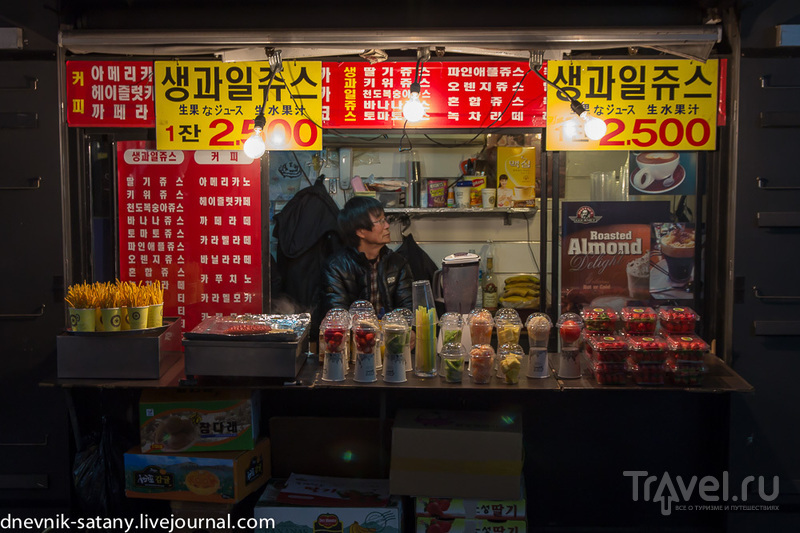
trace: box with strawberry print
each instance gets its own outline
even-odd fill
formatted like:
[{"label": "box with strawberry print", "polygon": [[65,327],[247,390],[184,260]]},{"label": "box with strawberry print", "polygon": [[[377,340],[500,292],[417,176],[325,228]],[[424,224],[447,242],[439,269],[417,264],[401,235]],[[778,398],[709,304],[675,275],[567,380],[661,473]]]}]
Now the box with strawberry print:
[{"label": "box with strawberry print", "polygon": [[667,374],[669,383],[676,386],[698,386],[702,385],[707,370],[703,361],[683,361],[670,358],[667,361]]},{"label": "box with strawberry print", "polygon": [[657,322],[657,315],[655,311],[652,307],[623,307],[621,311],[622,329],[625,333],[633,335],[643,335],[655,333]]},{"label": "box with strawberry print", "polygon": [[634,362],[664,362],[666,358],[666,340],[661,335],[629,335],[627,338],[629,354]]},{"label": "box with strawberry print", "polygon": [[664,331],[669,334],[680,333],[694,333],[696,324],[699,319],[699,315],[692,309],[688,307],[674,306],[663,306],[658,309],[659,324]]},{"label": "box with strawberry print", "polygon": [[589,361],[589,367],[597,383],[601,385],[624,385],[627,380],[627,371],[625,362],[603,362],[590,358]]},{"label": "box with strawberry print", "polygon": [[709,352],[710,347],[702,338],[695,334],[675,334],[666,336],[668,355],[676,360],[685,361],[703,361],[705,354]]},{"label": "box with strawberry print", "polygon": [[442,519],[430,517],[416,517],[416,533],[474,533],[478,532],[501,533],[526,533],[527,529],[527,525],[525,520],[515,520],[497,521],[493,520],[461,518],[449,519]]},{"label": "box with strawberry print", "polygon": [[628,344],[625,338],[619,335],[603,334],[591,335],[586,337],[586,348],[587,354],[593,359],[599,362],[616,362],[623,363],[628,355]]},{"label": "box with strawberry print", "polygon": [[442,518],[475,518],[495,520],[519,520],[525,518],[526,508],[526,502],[523,488],[523,498],[515,500],[494,500],[472,499],[415,497],[415,515]]},{"label": "box with strawberry print", "polygon": [[662,385],[665,383],[666,365],[665,361],[642,361],[638,362],[630,356],[627,361],[627,367],[631,374],[634,382],[638,385]]},{"label": "box with strawberry print", "polygon": [[617,311],[610,307],[588,307],[581,310],[581,316],[584,322],[584,326],[586,334],[607,333],[615,333],[618,319]]}]

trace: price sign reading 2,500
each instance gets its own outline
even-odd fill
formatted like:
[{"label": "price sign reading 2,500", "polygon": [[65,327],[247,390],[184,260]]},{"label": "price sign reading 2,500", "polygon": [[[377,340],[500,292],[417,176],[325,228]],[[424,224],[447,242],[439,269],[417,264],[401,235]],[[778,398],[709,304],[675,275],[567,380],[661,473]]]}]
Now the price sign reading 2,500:
[{"label": "price sign reading 2,500", "polygon": [[[619,119],[613,118],[605,119],[608,129],[605,136],[601,139],[599,144],[607,146],[618,146],[633,145],[644,148],[652,147],[656,145],[670,147],[674,147],[686,143],[693,147],[702,147],[709,141],[711,134],[711,127],[705,118],[694,118],[685,123],[675,118],[669,118],[658,123],[656,119],[635,119],[632,129],[629,133],[625,131],[626,123]],[[615,139],[620,136],[628,137],[629,140]]]},{"label": "price sign reading 2,500", "polygon": [[[309,119],[302,119],[292,124],[285,119],[270,119],[265,129],[267,146],[274,149],[303,148],[312,146],[316,143],[319,133],[315,123]],[[237,146],[242,144],[254,132],[254,120],[244,120],[240,131],[237,135],[234,122],[227,119],[214,119],[208,126],[214,132],[207,144],[211,149]],[[175,126],[171,125],[166,128],[170,142],[175,141]]]}]

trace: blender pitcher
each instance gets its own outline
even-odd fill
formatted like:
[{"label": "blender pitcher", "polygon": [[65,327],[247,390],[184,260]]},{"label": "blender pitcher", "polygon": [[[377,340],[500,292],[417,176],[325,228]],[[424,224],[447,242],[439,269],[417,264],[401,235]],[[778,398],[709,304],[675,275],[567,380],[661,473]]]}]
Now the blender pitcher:
[{"label": "blender pitcher", "polygon": [[477,298],[478,278],[480,256],[467,252],[459,252],[445,257],[442,262],[441,279],[441,286],[446,312],[455,312],[463,315],[469,313],[475,306]]}]

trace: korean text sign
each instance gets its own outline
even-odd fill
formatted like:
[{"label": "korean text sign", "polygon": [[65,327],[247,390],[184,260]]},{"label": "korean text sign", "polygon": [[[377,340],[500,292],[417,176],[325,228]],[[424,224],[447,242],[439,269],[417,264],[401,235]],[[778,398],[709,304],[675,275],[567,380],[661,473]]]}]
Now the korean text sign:
[{"label": "korean text sign", "polygon": [[254,161],[237,150],[199,151],[157,150],[151,141],[124,141],[117,144],[120,279],[146,283],[160,280],[165,290],[164,314],[181,318],[184,331],[190,330],[207,316],[262,312],[261,209],[260,161]]},{"label": "korean text sign", "polygon": [[[268,61],[224,63],[212,61],[155,61],[156,142],[159,150],[176,149],[201,150],[240,150],[254,128],[254,119],[260,110],[267,90],[270,68]],[[266,123],[263,134],[268,150],[320,150],[322,146],[321,126],[322,78],[320,62],[306,61],[285,61],[281,72],[276,75],[269,89],[264,108]]]},{"label": "korean text sign", "polygon": [[688,60],[625,60],[549,61],[547,78],[586,106],[587,110],[605,121],[608,130],[601,140],[590,140],[583,134],[582,121],[570,109],[569,101],[552,86],[547,87],[547,150],[716,150],[716,129],[718,105],[718,60],[709,60],[705,63]]},{"label": "korean text sign", "polygon": [[71,127],[153,127],[155,123],[153,92],[153,64],[149,61],[66,61],[67,122]]},{"label": "korean text sign", "polygon": [[[420,78],[420,99],[425,109],[425,117],[419,122],[405,124],[406,128],[457,128],[494,127],[545,127],[545,95],[544,83],[530,71],[527,62],[504,61],[488,62],[431,62],[423,63]],[[414,79],[416,63],[381,63],[373,65],[362,63],[327,63],[323,64],[325,84],[323,107],[323,126],[331,128],[372,128],[379,129],[402,128],[405,121],[402,112],[403,104],[409,99],[409,89]]]}]

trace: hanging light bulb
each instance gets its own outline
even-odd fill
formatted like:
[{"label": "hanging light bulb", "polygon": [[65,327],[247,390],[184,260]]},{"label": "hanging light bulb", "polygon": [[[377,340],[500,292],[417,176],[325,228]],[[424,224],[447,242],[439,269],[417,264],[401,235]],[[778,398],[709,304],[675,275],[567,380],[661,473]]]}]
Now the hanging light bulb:
[{"label": "hanging light bulb", "polygon": [[253,159],[258,159],[266,152],[266,145],[262,137],[262,132],[266,122],[265,117],[261,114],[259,114],[254,121],[254,133],[244,142],[243,150],[247,156]]},{"label": "hanging light bulb", "polygon": [[424,108],[419,99],[420,91],[421,90],[420,83],[411,83],[410,90],[409,100],[404,104],[402,112],[405,119],[410,122],[418,122],[424,117]]},{"label": "hanging light bulb", "polygon": [[584,120],[584,131],[587,137],[592,140],[600,140],[605,136],[607,129],[606,123],[600,118],[587,112],[580,117]]}]

